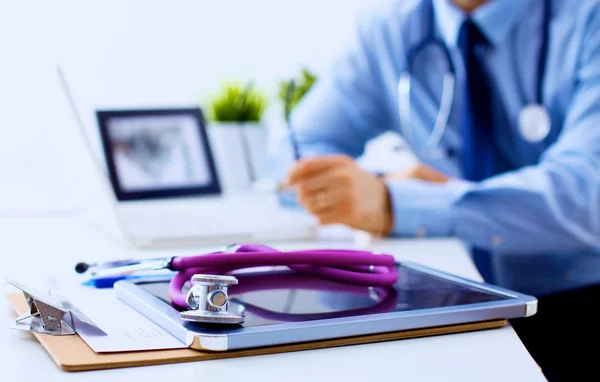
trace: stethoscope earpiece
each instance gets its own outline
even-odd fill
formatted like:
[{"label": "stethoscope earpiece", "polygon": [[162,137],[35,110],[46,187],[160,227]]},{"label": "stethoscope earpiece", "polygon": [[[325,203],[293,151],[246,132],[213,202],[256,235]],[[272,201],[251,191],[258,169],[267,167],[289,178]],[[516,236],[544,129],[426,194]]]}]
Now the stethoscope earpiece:
[{"label": "stethoscope earpiece", "polygon": [[83,262],[79,262],[81,263],[77,263],[75,267],[75,271],[79,274],[83,274],[84,273],[90,268],[90,264]]}]

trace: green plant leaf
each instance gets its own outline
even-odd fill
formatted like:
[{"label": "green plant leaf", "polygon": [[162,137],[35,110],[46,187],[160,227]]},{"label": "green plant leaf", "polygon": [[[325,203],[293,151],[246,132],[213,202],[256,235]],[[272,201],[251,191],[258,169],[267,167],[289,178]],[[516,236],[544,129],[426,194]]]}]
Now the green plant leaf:
[{"label": "green plant leaf", "polygon": [[225,83],[219,93],[210,100],[208,107],[208,118],[213,121],[226,122],[259,122],[268,104],[268,98],[262,91],[237,83]]},{"label": "green plant leaf", "polygon": [[286,106],[287,96],[288,90],[293,80],[295,84],[294,93],[290,104],[283,108],[286,110],[293,110],[302,99],[309,91],[317,81],[317,76],[307,68],[303,68],[298,76],[298,78],[280,81],[279,86],[279,93],[278,95],[281,102]]}]

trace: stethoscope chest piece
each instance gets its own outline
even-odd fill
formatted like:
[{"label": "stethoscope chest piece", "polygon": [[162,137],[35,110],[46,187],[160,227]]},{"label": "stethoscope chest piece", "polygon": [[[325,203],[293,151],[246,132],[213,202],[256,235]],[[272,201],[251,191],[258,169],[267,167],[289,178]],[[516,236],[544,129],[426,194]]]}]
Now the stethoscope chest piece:
[{"label": "stethoscope chest piece", "polygon": [[228,287],[238,283],[237,277],[231,276],[222,276],[197,274],[192,277],[192,286],[187,295],[186,301],[191,310],[180,312],[179,316],[182,320],[194,322],[218,324],[235,324],[244,323],[245,316],[233,313],[228,311],[229,305]]},{"label": "stethoscope chest piece", "polygon": [[548,135],[551,129],[551,121],[547,110],[542,105],[536,104],[531,104],[526,106],[520,111],[519,118],[519,127],[520,133],[523,139],[531,143],[538,143],[545,139]]}]

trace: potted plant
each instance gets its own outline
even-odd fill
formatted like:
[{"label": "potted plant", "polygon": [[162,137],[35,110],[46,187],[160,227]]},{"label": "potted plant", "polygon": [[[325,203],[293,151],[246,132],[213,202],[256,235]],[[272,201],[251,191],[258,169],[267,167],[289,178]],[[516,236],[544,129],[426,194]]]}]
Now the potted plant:
[{"label": "potted plant", "polygon": [[209,125],[209,138],[214,148],[217,165],[221,181],[226,189],[242,189],[250,186],[261,177],[264,167],[268,134],[266,127],[261,124],[261,119],[268,104],[268,97],[261,91],[255,88],[252,81],[247,84],[233,83],[225,83],[219,92],[210,99],[206,108]]}]

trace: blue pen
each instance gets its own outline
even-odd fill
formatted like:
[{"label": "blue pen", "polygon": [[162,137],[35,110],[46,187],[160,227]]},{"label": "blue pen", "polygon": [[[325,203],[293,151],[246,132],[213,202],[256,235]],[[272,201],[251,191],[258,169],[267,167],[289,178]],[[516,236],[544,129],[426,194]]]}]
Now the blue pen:
[{"label": "blue pen", "polygon": [[121,276],[119,277],[111,277],[92,279],[87,280],[81,285],[94,287],[99,289],[108,288],[112,288],[116,282],[121,280],[138,279],[140,276]]},{"label": "blue pen", "polygon": [[289,84],[287,89],[285,105],[285,115],[286,123],[289,135],[293,150],[294,158],[297,162],[301,158],[299,148],[298,142],[296,137],[295,132],[291,123],[290,118],[292,108],[293,98],[295,91],[296,87],[295,80],[292,79]]},{"label": "blue pen", "polygon": [[93,278],[86,280],[81,284],[85,286],[90,286],[98,289],[113,288],[114,284],[118,281],[125,280],[145,280],[150,281],[154,279],[163,279],[169,274],[161,273],[157,274],[135,275],[125,275],[109,277],[103,277]]}]

